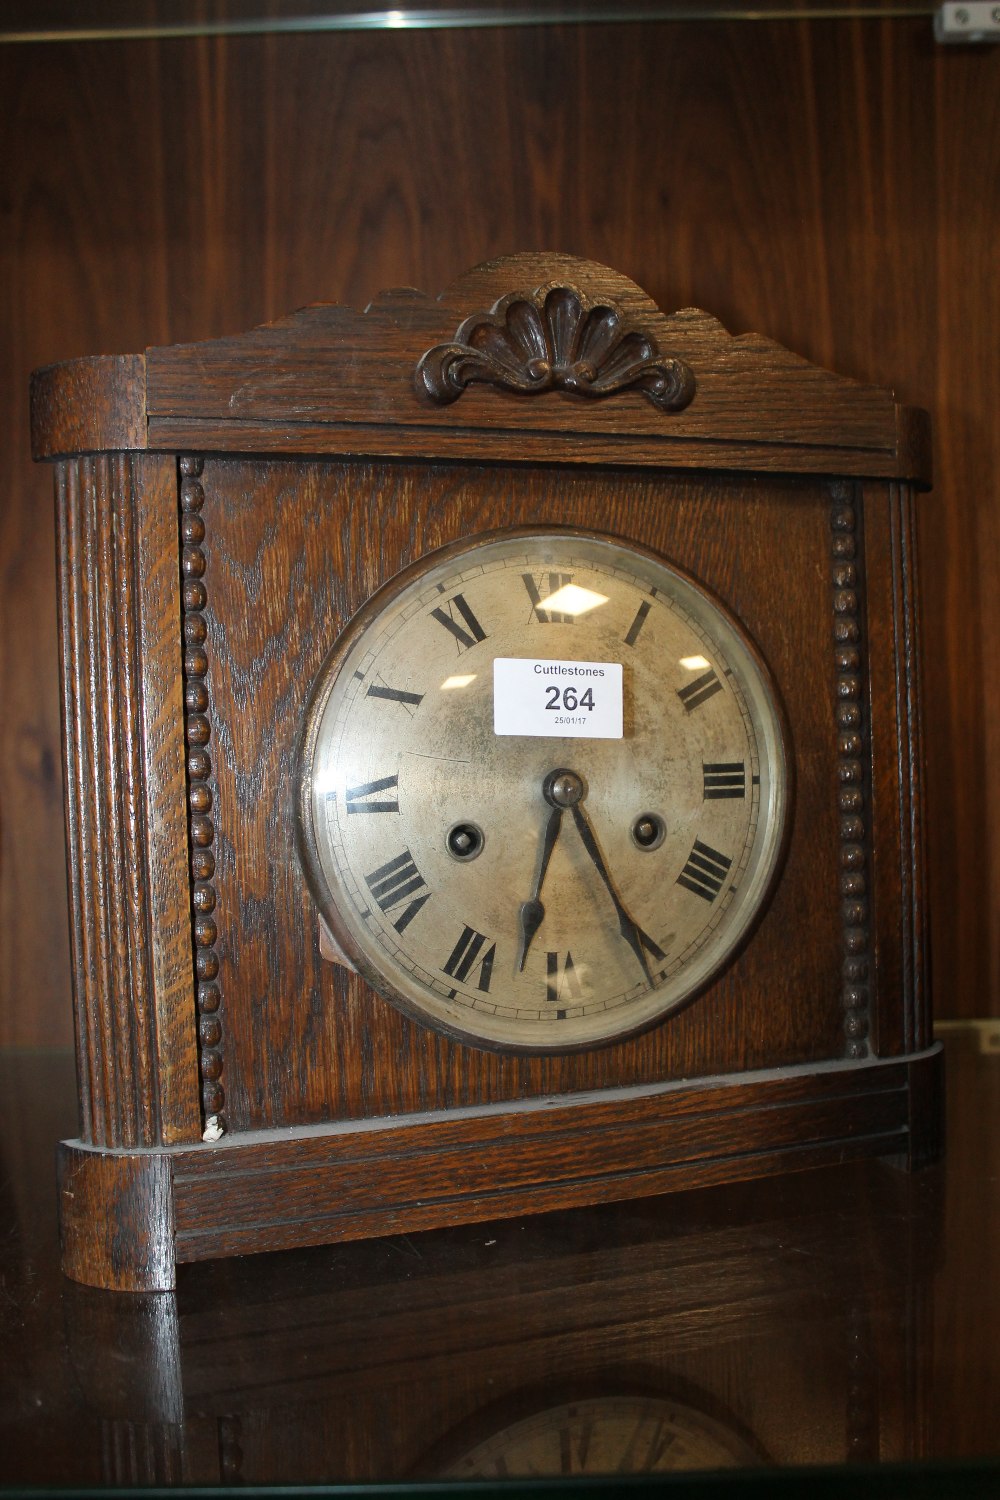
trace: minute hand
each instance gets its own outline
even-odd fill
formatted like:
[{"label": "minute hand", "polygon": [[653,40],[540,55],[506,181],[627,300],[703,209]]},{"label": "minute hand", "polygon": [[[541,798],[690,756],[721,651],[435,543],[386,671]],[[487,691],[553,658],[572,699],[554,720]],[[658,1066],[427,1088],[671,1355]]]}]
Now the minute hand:
[{"label": "minute hand", "polygon": [[590,823],[582,807],[578,804],[572,808],[574,819],[586,851],[594,864],[611,897],[619,922],[621,934],[637,957],[649,987],[654,988],[655,982],[646,957],[647,948],[657,959],[663,959],[666,955],[650,937],[636,923],[623,904],[614,886]]}]

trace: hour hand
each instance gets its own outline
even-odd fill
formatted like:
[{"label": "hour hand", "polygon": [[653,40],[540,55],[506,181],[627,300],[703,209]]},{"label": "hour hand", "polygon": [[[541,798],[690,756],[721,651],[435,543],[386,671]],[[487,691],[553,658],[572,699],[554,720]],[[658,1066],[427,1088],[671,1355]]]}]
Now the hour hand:
[{"label": "hour hand", "polygon": [[520,944],[517,970],[523,971],[529,947],[534,936],[544,920],[545,910],[540,900],[532,899],[521,904],[519,911],[520,935]]},{"label": "hour hand", "polygon": [[519,912],[520,942],[517,967],[519,971],[523,971],[530,945],[544,918],[545,910],[539,896],[561,823],[563,808],[555,805],[551,811],[545,828],[540,859],[531,897],[520,905]]}]

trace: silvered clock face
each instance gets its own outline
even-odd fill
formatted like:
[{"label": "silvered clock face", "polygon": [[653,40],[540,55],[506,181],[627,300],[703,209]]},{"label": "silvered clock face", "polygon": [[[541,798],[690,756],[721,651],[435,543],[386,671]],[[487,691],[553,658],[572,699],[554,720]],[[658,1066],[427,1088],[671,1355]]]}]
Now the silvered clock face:
[{"label": "silvered clock face", "polygon": [[691,998],[731,957],[760,911],[778,863],[788,798],[788,777],[777,701],[756,651],[713,595],[651,553],[608,537],[566,530],[521,530],[442,549],[406,571],[372,598],[336,644],[320,675],[307,719],[299,783],[300,840],[305,870],[326,924],[344,956],[386,997],[438,1030],[499,1050],[555,1051],[595,1046],[652,1024]]}]

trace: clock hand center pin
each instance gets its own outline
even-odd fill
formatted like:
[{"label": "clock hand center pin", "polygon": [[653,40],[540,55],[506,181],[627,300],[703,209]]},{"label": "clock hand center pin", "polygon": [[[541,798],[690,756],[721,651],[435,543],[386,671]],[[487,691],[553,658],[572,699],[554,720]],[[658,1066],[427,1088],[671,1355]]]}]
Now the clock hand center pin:
[{"label": "clock hand center pin", "polygon": [[543,783],[543,795],[550,805],[563,809],[574,806],[584,798],[586,789],[582,778],[571,770],[560,768],[548,774]]}]

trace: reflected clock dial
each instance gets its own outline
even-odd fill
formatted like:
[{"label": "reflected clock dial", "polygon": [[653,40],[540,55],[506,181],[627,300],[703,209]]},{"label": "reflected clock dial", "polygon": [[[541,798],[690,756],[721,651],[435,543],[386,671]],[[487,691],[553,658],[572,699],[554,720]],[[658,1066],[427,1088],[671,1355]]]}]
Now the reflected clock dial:
[{"label": "reflected clock dial", "polygon": [[454,1461],[441,1477],[466,1480],[625,1474],[637,1475],[692,1470],[757,1466],[761,1458],[740,1433],[702,1412],[673,1400],[631,1395],[607,1395],[556,1405],[505,1426]]},{"label": "reflected clock dial", "polygon": [[301,758],[299,812],[304,867],[324,919],[341,950],[377,990],[412,1015],[453,1036],[496,1049],[554,1051],[598,1045],[652,1024],[688,1000],[731,956],[758,915],[778,864],[788,800],[788,770],[778,706],[764,666],[736,620],[702,586],[660,558],[616,539],[566,529],[500,533],[430,555],[376,594],[336,644],[319,678],[307,720]]}]

